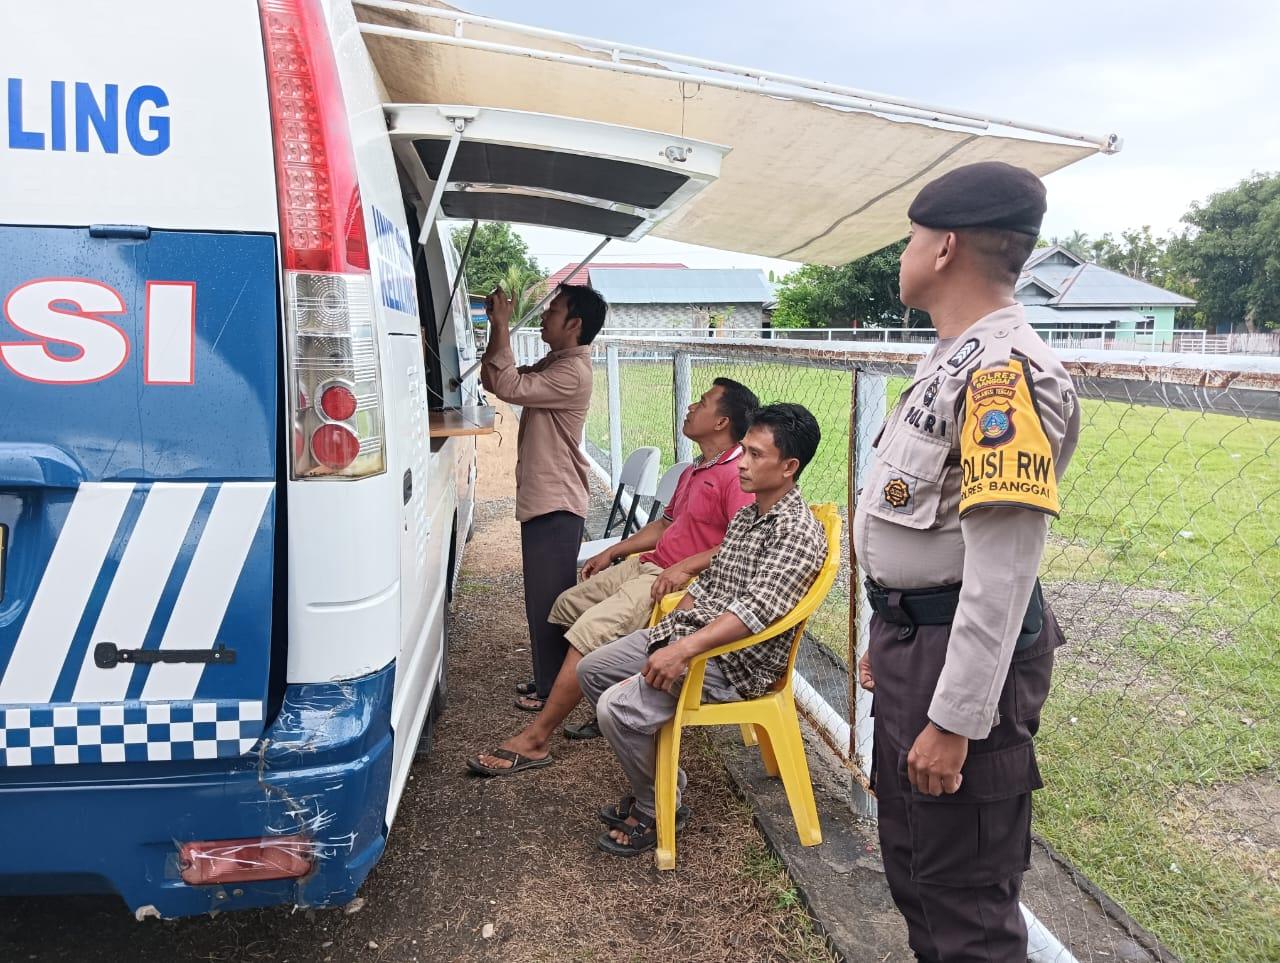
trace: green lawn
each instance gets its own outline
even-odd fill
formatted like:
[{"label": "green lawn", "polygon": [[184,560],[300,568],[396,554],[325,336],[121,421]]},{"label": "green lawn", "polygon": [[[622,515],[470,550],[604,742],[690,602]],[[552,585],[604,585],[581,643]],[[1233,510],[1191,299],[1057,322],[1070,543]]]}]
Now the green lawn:
[{"label": "green lawn", "polygon": [[[1280,854],[1257,843],[1256,829],[1270,814],[1207,807],[1241,779],[1273,781],[1280,770],[1280,602],[1280,423],[1085,399],[1081,445],[1063,486],[1063,510],[1044,562],[1044,581],[1074,625],[1097,626],[1074,634],[1061,658],[1038,744],[1047,788],[1037,795],[1037,830],[1187,962],[1280,960]],[[846,504],[851,376],[847,373],[775,364],[696,364],[692,389],[697,395],[719,374],[748,383],[765,401],[794,400],[811,408],[823,428],[823,446],[801,481],[809,500]],[[670,363],[623,362],[623,451],[654,444],[672,461],[672,379]],[[813,626],[833,649],[847,653],[847,593],[831,597]],[[605,372],[600,366],[587,431],[593,444],[609,448]],[[890,396],[901,390],[902,379],[890,380]]]}]

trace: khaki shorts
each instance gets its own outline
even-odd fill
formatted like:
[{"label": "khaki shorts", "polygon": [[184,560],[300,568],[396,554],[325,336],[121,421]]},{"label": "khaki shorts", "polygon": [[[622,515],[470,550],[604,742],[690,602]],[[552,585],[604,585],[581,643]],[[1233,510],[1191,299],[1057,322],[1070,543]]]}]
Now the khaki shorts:
[{"label": "khaki shorts", "polygon": [[598,573],[561,594],[556,600],[548,617],[551,623],[566,627],[565,638],[583,655],[646,626],[653,605],[650,595],[651,587],[662,569],[653,563],[641,563],[636,555]]}]

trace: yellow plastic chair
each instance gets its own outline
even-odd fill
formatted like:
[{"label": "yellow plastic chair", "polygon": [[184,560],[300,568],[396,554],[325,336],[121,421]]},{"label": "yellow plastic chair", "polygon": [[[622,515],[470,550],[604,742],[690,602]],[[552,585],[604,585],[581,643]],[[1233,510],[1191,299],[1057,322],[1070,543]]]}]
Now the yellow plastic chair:
[{"label": "yellow plastic chair", "polygon": [[[759,744],[763,765],[770,776],[781,776],[802,846],[820,845],[822,836],[794,700],[792,676],[805,625],[830,591],[839,568],[841,520],[835,504],[825,503],[810,506],[827,535],[827,557],[814,583],[793,610],[762,632],[711,650],[691,660],[673,718],[661,728],[658,738],[656,768],[656,819],[658,839],[654,862],[660,871],[676,868],[675,820],[677,775],[682,728],[689,726],[740,725],[746,744]],[[785,674],[767,694],[753,700],[703,704],[701,698],[707,659],[765,641],[792,628],[796,629]],[[649,623],[650,627],[676,607],[684,592],[668,594],[655,605]]]}]

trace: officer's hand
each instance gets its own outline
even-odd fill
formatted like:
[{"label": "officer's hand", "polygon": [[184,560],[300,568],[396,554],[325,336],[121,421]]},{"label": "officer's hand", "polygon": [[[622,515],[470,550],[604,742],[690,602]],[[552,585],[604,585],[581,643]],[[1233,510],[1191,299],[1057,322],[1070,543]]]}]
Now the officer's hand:
[{"label": "officer's hand", "polygon": [[592,557],[586,562],[581,571],[581,580],[585,580],[606,569],[612,564],[614,560],[611,547]]},{"label": "officer's hand", "polygon": [[686,568],[682,561],[663,570],[657,578],[651,587],[651,601],[657,602],[666,595],[684,589],[694,575]]},{"label": "officer's hand", "polygon": [[955,793],[960,787],[962,780],[961,770],[967,756],[968,739],[961,735],[942,732],[930,723],[927,723],[915,741],[908,755],[907,764],[909,782],[919,792],[935,796]]},{"label": "officer's hand", "polygon": [[648,658],[643,670],[643,676],[646,682],[654,688],[671,692],[676,682],[682,678],[688,667],[689,659],[678,643],[672,643],[653,652]]},{"label": "officer's hand", "polygon": [[870,692],[874,690],[875,686],[869,651],[861,657],[858,663],[858,673],[859,685],[866,691]]}]

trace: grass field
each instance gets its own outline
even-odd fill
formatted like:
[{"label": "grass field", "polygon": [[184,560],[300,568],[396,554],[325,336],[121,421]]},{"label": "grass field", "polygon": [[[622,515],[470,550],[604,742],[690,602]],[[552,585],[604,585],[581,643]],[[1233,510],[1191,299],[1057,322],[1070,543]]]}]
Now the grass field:
[{"label": "grass field", "polygon": [[[1037,795],[1037,830],[1187,962],[1280,960],[1280,841],[1275,824],[1280,744],[1280,423],[1085,399],[1081,444],[1063,485],[1063,510],[1044,560],[1043,579],[1068,633],[1038,742],[1046,789]],[[823,446],[801,482],[810,501],[846,502],[851,377],[848,373],[774,364],[698,364],[693,371],[694,396],[720,374],[740,379],[767,401],[795,400],[811,408],[823,428]],[[672,461],[671,366],[667,363],[623,362],[623,451],[652,443]],[[814,628],[841,653],[847,650],[847,595],[833,595]],[[608,450],[607,392],[601,367],[587,430],[593,444]],[[892,378],[888,392],[894,397],[905,382]]]}]

